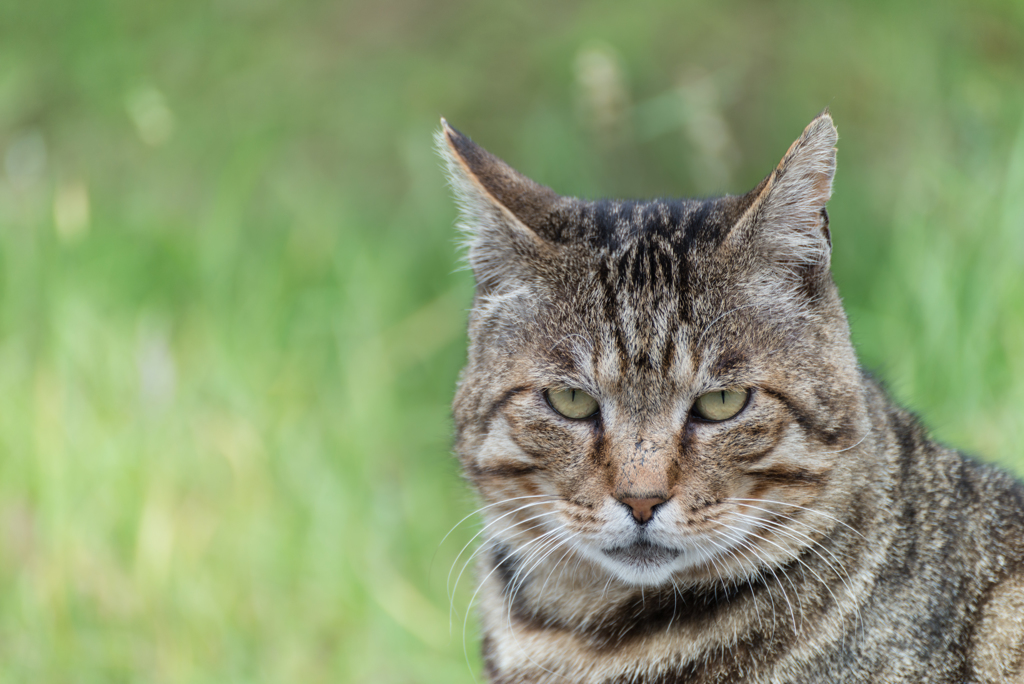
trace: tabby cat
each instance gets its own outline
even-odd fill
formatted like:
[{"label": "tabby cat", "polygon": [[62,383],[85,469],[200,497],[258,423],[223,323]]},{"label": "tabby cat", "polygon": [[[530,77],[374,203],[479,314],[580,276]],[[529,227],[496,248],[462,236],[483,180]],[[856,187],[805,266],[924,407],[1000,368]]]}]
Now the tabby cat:
[{"label": "tabby cat", "polygon": [[485,526],[478,580],[486,677],[497,683],[854,682],[1024,682],[1024,488],[1007,474],[940,445],[859,366],[830,266],[829,201],[835,167],[836,130],[827,110],[812,121],[771,174],[746,195],[697,200],[587,201],[561,196],[523,176],[442,121],[438,139],[461,210],[476,291],[469,322],[469,353],[454,402],[457,452],[466,476],[482,497]]}]

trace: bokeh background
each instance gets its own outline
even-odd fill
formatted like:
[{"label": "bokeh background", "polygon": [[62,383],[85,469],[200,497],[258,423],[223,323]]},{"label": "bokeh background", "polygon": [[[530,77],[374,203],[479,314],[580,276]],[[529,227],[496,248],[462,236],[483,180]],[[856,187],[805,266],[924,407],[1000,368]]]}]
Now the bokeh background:
[{"label": "bokeh background", "polygon": [[547,2],[244,0],[0,0],[0,651],[0,680],[12,682],[278,682],[469,683],[477,665],[474,621],[462,627],[474,582],[462,578],[450,617],[446,575],[478,525],[473,518],[444,535],[475,507],[450,456],[449,402],[465,348],[464,324],[473,282],[459,266],[452,226],[455,214],[431,140],[441,115],[522,171],[566,194],[640,196],[744,192],[771,169],[812,116],[830,106],[842,137],[832,215],[835,269],[862,359],[945,440],[1024,474],[1024,4],[1016,0],[816,2],[641,0],[634,2]]}]

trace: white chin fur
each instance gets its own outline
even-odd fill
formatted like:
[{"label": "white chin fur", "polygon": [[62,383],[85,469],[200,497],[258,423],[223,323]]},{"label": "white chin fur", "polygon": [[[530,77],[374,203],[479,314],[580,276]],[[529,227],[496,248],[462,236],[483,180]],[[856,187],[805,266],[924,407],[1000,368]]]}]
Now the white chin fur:
[{"label": "white chin fur", "polygon": [[670,584],[674,575],[687,569],[699,565],[708,560],[707,556],[702,556],[692,552],[683,551],[674,559],[657,562],[652,561],[644,562],[623,562],[610,557],[601,550],[586,548],[586,555],[601,567],[624,583],[634,586],[651,587],[666,586]]},{"label": "white chin fur", "polygon": [[645,587],[667,586],[682,573],[690,569],[711,564],[721,557],[732,553],[733,549],[744,545],[749,525],[745,522],[736,525],[734,529],[739,538],[719,539],[713,543],[699,537],[694,538],[665,540],[660,534],[648,540],[656,545],[678,550],[678,555],[670,558],[652,559],[645,560],[613,557],[596,545],[584,544],[580,547],[586,557],[626,584]]}]

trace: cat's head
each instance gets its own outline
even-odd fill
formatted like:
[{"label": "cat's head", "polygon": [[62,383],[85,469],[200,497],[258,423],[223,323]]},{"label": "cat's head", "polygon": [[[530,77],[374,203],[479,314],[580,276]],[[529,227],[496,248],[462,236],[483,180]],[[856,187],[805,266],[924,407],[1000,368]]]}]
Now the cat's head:
[{"label": "cat's head", "polygon": [[465,472],[484,499],[489,538],[508,552],[536,560],[558,548],[629,584],[651,586],[676,580],[749,575],[761,566],[785,563],[831,527],[852,449],[863,436],[866,424],[859,371],[841,304],[829,270],[831,243],[826,208],[834,176],[837,132],[827,111],[807,127],[771,174],[748,194],[707,200],[587,201],[561,196],[523,176],[443,122],[438,140],[462,214],[462,227],[477,288],[469,326],[469,358],[454,401],[458,454]]}]

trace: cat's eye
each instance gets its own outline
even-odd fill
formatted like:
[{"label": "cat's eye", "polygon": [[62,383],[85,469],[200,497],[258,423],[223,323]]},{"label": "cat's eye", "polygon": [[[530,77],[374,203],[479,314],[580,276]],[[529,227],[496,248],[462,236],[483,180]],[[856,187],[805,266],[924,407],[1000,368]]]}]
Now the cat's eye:
[{"label": "cat's eye", "polygon": [[749,394],[749,390],[719,390],[704,394],[697,399],[693,407],[693,411],[698,417],[708,421],[722,421],[734,417],[744,408]]},{"label": "cat's eye", "polygon": [[548,389],[545,394],[550,405],[555,411],[565,417],[572,419],[582,419],[590,417],[598,412],[598,402],[590,395],[580,389],[572,388]]}]

